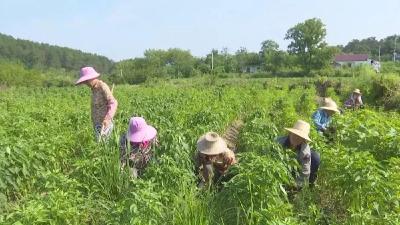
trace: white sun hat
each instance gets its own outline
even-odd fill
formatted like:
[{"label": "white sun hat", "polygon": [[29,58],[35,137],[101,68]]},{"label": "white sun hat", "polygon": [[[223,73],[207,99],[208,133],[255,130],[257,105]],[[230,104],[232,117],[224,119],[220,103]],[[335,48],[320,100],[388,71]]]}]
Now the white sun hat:
[{"label": "white sun hat", "polygon": [[224,139],[220,137],[217,133],[213,132],[208,132],[199,138],[197,142],[197,150],[202,153],[208,155],[217,155],[221,153],[227,152],[229,150],[226,143]]},{"label": "white sun hat", "polygon": [[292,128],[283,128],[286,130],[308,141],[311,141],[310,136],[309,138],[310,128],[310,124],[302,120],[298,120],[294,125]]},{"label": "white sun hat", "polygon": [[340,113],[340,112],[336,103],[336,102],[329,98],[326,98],[328,99],[324,99],[326,100],[322,102],[322,107],[321,105],[320,109],[323,109],[336,112],[339,113]]}]

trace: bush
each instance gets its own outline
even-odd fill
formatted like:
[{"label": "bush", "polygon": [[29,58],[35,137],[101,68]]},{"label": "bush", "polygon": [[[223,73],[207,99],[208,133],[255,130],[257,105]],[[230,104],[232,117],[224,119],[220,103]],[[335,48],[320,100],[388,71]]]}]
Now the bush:
[{"label": "bush", "polygon": [[382,62],[381,65],[381,73],[392,73],[398,75],[400,75],[400,62]]},{"label": "bush", "polygon": [[44,72],[38,69],[29,69],[25,68],[22,64],[13,62],[0,61],[0,85],[7,86],[25,86],[29,87],[42,86],[46,87],[55,86],[60,87],[69,86],[73,86],[74,79],[72,73],[68,73],[61,69],[51,69]]},{"label": "bush", "polygon": [[391,74],[389,75],[381,76],[378,78],[373,79],[372,88],[374,90],[372,98],[377,102],[381,104],[387,109],[400,109],[400,78],[395,75]]}]

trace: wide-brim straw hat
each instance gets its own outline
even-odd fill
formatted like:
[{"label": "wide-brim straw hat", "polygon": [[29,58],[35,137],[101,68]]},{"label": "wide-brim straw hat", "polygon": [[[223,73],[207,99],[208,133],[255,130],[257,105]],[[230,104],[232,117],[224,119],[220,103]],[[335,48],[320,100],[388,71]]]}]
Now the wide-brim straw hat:
[{"label": "wide-brim straw hat", "polygon": [[330,97],[321,97],[317,96],[316,99],[316,101],[319,107],[323,106],[324,105],[326,101],[335,101]]},{"label": "wide-brim straw hat", "polygon": [[360,90],[361,89],[356,89],[352,91],[354,92],[352,93],[360,94],[361,95],[362,94]]},{"label": "wide-brim straw hat", "polygon": [[217,133],[213,132],[208,132],[199,138],[197,142],[197,150],[201,153],[208,155],[217,155],[228,151],[229,150],[226,143],[224,139],[220,137]]},{"label": "wide-brim straw hat", "polygon": [[339,113],[340,113],[340,112],[336,103],[336,102],[329,98],[326,98],[328,99],[324,99],[326,100],[322,102],[322,106],[320,106],[320,109],[323,109],[336,112]]},{"label": "wide-brim straw hat", "polygon": [[294,125],[292,128],[283,128],[286,130],[308,141],[311,141],[310,136],[309,138],[310,128],[310,124],[302,120],[298,120]]},{"label": "wide-brim straw hat", "polygon": [[80,78],[76,81],[75,85],[77,85],[89,80],[99,77],[101,75],[92,67],[82,67],[80,71]]},{"label": "wide-brim straw hat", "polygon": [[153,127],[147,124],[143,117],[132,117],[130,120],[127,135],[127,139],[131,142],[138,143],[142,143],[142,142],[151,140],[156,137],[157,133],[157,130]]}]

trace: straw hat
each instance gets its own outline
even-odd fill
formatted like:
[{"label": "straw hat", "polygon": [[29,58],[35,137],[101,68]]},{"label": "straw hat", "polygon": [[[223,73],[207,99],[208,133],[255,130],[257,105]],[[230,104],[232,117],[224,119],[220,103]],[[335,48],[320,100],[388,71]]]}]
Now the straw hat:
[{"label": "straw hat", "polygon": [[336,103],[336,102],[331,99],[327,98],[323,103],[322,101],[322,107],[321,105],[320,109],[323,109],[336,112],[339,113],[340,113],[340,112]]},{"label": "straw hat", "polygon": [[333,99],[329,97],[324,97],[316,96],[316,104],[317,102],[318,106],[322,106],[323,105],[325,101],[330,101]]},{"label": "straw hat", "polygon": [[197,150],[202,153],[208,155],[217,155],[221,153],[223,153],[229,150],[226,143],[217,133],[213,132],[208,132],[199,138],[197,142]]},{"label": "straw hat", "polygon": [[310,128],[310,124],[302,120],[298,120],[294,125],[293,128],[283,128],[286,130],[308,141],[311,141],[310,137],[309,139]]},{"label": "straw hat", "polygon": [[352,92],[354,93],[362,95],[361,94],[361,93],[360,89],[356,89]]},{"label": "straw hat", "polygon": [[82,67],[80,71],[80,77],[76,82],[75,84],[77,85],[82,83],[88,80],[90,80],[98,77],[101,75],[92,67]]},{"label": "straw hat", "polygon": [[143,117],[133,117],[130,119],[127,137],[130,142],[140,143],[144,141],[148,141],[154,139],[152,138],[156,137],[157,131],[155,128],[147,124]]}]

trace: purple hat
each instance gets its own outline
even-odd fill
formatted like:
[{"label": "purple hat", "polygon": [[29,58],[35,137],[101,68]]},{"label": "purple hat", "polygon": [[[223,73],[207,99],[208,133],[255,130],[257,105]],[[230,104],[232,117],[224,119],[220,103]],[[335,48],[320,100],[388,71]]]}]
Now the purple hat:
[{"label": "purple hat", "polygon": [[152,139],[156,136],[157,132],[157,130],[153,127],[147,124],[143,117],[133,117],[130,119],[127,137],[130,142],[140,143],[144,141],[148,141]]},{"label": "purple hat", "polygon": [[77,85],[88,80],[90,80],[99,77],[100,75],[101,74],[97,73],[93,67],[82,67],[80,71],[80,77],[76,82],[75,84]]}]

